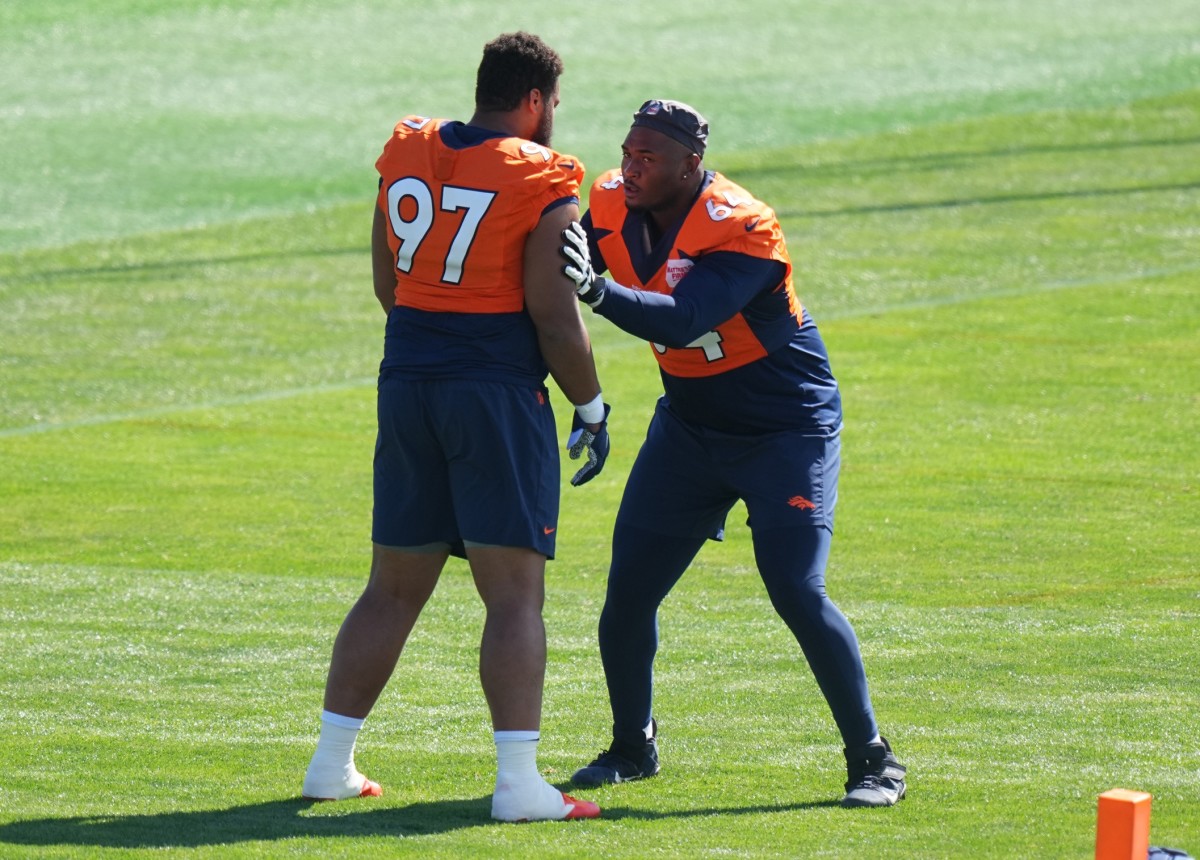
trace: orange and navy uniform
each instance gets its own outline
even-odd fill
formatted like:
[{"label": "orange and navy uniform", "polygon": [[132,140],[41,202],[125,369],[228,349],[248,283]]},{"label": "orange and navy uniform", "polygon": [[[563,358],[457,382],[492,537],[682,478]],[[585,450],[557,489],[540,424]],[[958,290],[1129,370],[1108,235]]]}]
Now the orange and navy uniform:
[{"label": "orange and navy uniform", "polygon": [[661,371],[667,403],[681,418],[728,433],[754,433],[800,429],[836,434],[842,424],[840,398],[821,336],[794,291],[791,262],[775,211],[720,174],[710,170],[692,207],[675,229],[658,237],[646,214],[626,209],[620,172],[612,169],[592,185],[588,211],[583,220],[596,270],[609,272],[613,280],[596,311],[627,332],[650,341]]},{"label": "orange and navy uniform", "polygon": [[380,181],[377,203],[386,218],[388,243],[396,266],[395,307],[389,315],[381,372],[412,378],[463,378],[541,385],[548,372],[537,344],[536,332],[524,306],[524,251],[526,240],[544,214],[558,205],[578,202],[584,166],[576,159],[532,142],[457,122],[410,115],[399,122],[376,163]]}]

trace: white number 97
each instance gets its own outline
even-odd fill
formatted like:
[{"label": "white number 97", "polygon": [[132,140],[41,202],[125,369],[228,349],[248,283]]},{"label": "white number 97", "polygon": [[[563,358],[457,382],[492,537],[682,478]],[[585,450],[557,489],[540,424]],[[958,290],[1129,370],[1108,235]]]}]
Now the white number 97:
[{"label": "white number 97", "polygon": [[[435,211],[448,212],[466,210],[445,256],[442,277],[443,283],[460,284],[464,263],[483,218],[495,197],[495,192],[452,186],[443,186],[440,207],[435,209],[432,192],[424,181],[412,176],[398,179],[389,186],[387,193],[388,215],[391,228],[399,241],[396,257],[396,269],[406,274],[411,271],[414,258],[434,222]],[[405,220],[400,214],[402,202],[406,199],[412,200],[416,211],[411,219]]]}]

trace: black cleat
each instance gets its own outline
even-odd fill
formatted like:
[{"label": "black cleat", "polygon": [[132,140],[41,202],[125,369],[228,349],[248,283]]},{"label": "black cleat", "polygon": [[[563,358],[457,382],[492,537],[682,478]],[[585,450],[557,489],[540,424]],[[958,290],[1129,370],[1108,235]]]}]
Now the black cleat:
[{"label": "black cleat", "polygon": [[895,805],[906,793],[906,767],[900,764],[894,755],[886,739],[881,739],[881,743],[868,744],[855,750],[844,750],[847,763],[848,779],[845,786],[847,792],[841,802],[842,807],[883,807]]},{"label": "black cleat", "polygon": [[[615,784],[655,776],[660,770],[656,737],[652,737],[642,746],[631,746],[614,740],[611,748],[603,751],[587,766],[576,771],[572,778],[572,784],[584,787],[595,787],[607,784]],[[656,735],[656,723],[652,728]]]}]

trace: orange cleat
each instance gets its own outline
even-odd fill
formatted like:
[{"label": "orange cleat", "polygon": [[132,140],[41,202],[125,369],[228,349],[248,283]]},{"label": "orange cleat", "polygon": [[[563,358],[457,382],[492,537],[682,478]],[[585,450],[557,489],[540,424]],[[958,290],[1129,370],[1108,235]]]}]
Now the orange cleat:
[{"label": "orange cleat", "polygon": [[302,795],[302,799],[306,801],[319,802],[330,802],[345,799],[352,799],[355,797],[378,797],[382,796],[382,787],[377,783],[364,777],[363,787],[357,795],[351,795],[347,797],[321,797],[306,795]]},{"label": "orange cleat", "polygon": [[573,805],[573,807],[566,815],[563,820],[582,819],[592,819],[601,817],[601,811],[599,807],[596,803],[577,799],[564,793],[562,796],[565,804]]}]

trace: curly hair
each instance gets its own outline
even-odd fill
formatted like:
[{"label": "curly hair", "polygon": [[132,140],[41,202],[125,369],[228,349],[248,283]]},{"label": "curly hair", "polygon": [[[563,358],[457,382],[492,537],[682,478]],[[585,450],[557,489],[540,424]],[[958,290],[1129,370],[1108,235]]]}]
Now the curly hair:
[{"label": "curly hair", "polygon": [[537,36],[522,31],[500,35],[485,45],[477,76],[475,98],[477,111],[507,111],[515,109],[531,89],[538,89],[546,96],[555,91],[558,79],[564,68],[561,57]]}]

